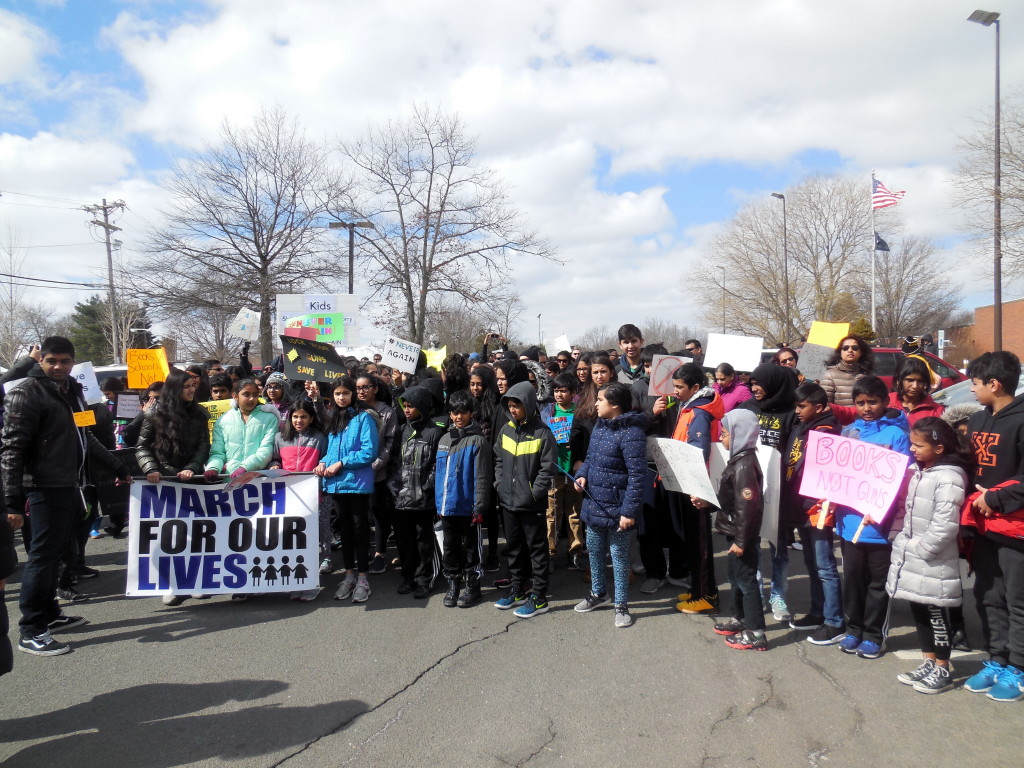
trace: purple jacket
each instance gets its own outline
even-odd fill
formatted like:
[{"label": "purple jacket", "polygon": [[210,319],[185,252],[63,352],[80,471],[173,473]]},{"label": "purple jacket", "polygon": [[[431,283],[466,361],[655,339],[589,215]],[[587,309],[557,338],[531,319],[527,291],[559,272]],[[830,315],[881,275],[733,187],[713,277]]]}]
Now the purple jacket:
[{"label": "purple jacket", "polygon": [[735,378],[732,383],[726,387],[722,387],[718,382],[714,383],[713,388],[721,397],[725,412],[727,413],[743,402],[753,398],[753,394],[747,385]]}]

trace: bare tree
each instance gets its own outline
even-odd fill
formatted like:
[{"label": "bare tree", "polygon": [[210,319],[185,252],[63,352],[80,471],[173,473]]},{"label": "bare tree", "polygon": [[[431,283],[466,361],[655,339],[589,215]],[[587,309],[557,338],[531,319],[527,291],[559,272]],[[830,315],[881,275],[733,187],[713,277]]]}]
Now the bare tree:
[{"label": "bare tree", "polygon": [[149,255],[130,271],[135,285],[160,315],[169,318],[202,309],[251,307],[261,312],[260,357],[270,360],[272,349],[272,320],[276,294],[325,289],[336,284],[336,254],[332,257],[325,234],[328,214],[337,213],[341,184],[330,165],[325,147],[307,139],[297,122],[280,109],[263,110],[247,129],[224,123],[219,144],[178,165],[168,187],[174,198],[164,214],[164,223],[151,234],[147,247]]},{"label": "bare tree", "polygon": [[[872,245],[870,208],[867,186],[860,180],[837,176],[809,178],[785,192],[788,209],[788,263],[790,318],[785,316],[785,260],[782,207],[770,199],[751,202],[740,210],[724,232],[712,244],[708,258],[688,285],[696,295],[709,297],[704,320],[713,328],[723,323],[729,332],[760,335],[774,342],[789,341],[806,334],[812,320],[828,320],[844,308],[844,294],[852,293],[856,286],[864,282],[866,258]],[[886,231],[895,230],[895,222]]]},{"label": "bare tree", "polygon": [[516,296],[507,296],[499,301],[472,303],[463,297],[438,292],[430,298],[426,323],[426,338],[437,335],[440,345],[449,347],[449,352],[470,352],[479,350],[486,332],[490,330],[497,331],[511,341],[514,326],[522,307],[522,301]]},{"label": "bare tree", "polygon": [[375,298],[382,298],[393,312],[402,314],[409,339],[422,344],[426,332],[430,299],[440,293],[477,305],[498,302],[507,290],[509,257],[514,254],[553,259],[553,251],[544,241],[524,227],[521,214],[508,203],[506,188],[492,170],[475,165],[475,140],[466,136],[459,117],[418,105],[407,120],[387,122],[354,142],[341,142],[341,150],[356,177],[356,191],[348,207],[351,216],[373,222],[374,230],[360,230],[361,250],[372,264],[368,279]]},{"label": "bare tree", "polygon": [[[977,245],[979,258],[990,257],[993,227],[994,167],[993,115],[989,114],[977,120],[975,133],[961,137],[958,146],[962,159],[951,191],[955,203],[965,211],[964,229]],[[1005,278],[1014,279],[1024,276],[1024,96],[1018,95],[1001,103],[1001,121],[1002,125],[1000,161],[1001,183],[1001,219],[1003,270]]]},{"label": "bare tree", "polygon": [[4,235],[0,241],[0,271],[7,275],[0,277],[0,364],[10,367],[24,349],[27,331],[25,285],[13,276],[22,274],[28,254],[27,249],[23,246],[19,232],[8,223]]},{"label": "bare tree", "polygon": [[236,314],[236,310],[229,308],[203,307],[189,313],[180,315],[168,320],[168,335],[177,341],[177,355],[182,359],[198,359],[214,358],[224,362],[237,358],[243,341],[229,334],[228,330]]},{"label": "bare tree", "polygon": [[[671,352],[682,350],[687,339],[693,338],[706,339],[706,332],[677,324],[658,317],[647,317],[639,325],[645,344],[661,343]],[[618,347],[617,332],[604,325],[588,328],[574,340],[584,350],[600,350]]]},{"label": "bare tree", "polygon": [[[899,338],[908,335],[920,335],[953,325],[962,299],[961,292],[951,285],[938,264],[939,258],[931,241],[907,236],[900,241],[890,240],[891,252],[878,252],[876,261],[877,279],[876,288],[877,318],[876,337],[884,344],[896,344]],[[870,306],[870,283],[862,283],[854,294],[861,307]]]}]

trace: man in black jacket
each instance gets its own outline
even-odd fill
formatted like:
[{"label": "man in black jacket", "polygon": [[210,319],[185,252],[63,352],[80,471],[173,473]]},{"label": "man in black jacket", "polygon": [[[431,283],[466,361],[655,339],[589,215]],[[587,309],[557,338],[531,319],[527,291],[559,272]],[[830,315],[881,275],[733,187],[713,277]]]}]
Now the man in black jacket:
[{"label": "man in black jacket", "polygon": [[52,638],[51,632],[86,624],[85,618],[63,615],[56,600],[59,564],[76,522],[84,513],[82,492],[87,458],[109,468],[122,483],[132,481],[120,461],[98,442],[87,427],[95,423],[95,415],[86,406],[80,385],[70,378],[75,351],[69,339],[54,336],[43,341],[40,361],[28,372],[27,381],[8,394],[0,459],[8,520],[15,531],[23,526],[26,503],[32,518],[28,560],[23,573],[20,600],[21,613],[19,649],[30,654],[48,656],[67,653],[71,647]]}]

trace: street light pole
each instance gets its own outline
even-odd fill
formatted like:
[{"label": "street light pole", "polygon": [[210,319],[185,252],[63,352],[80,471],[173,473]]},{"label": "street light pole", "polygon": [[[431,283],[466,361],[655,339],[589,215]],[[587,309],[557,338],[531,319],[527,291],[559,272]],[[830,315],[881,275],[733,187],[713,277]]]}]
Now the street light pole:
[{"label": "street light pole", "polygon": [[1000,30],[999,13],[977,10],[968,17],[968,21],[988,26],[995,25],[995,95],[994,118],[994,169],[993,188],[994,202],[993,225],[993,265],[994,269],[993,282],[993,348],[1000,351],[1002,343],[1001,261],[1002,257],[1001,238],[1001,122],[1000,99]]},{"label": "street light pole", "polygon": [[354,294],[354,232],[355,228],[373,228],[373,223],[366,221],[357,221],[355,222],[330,222],[328,226],[332,229],[344,228],[348,230],[349,240],[348,291],[349,296]]},{"label": "street light pole", "polygon": [[[789,328],[791,320],[790,307],[790,296],[788,274],[788,235],[786,198],[784,194],[780,193],[772,193],[772,197],[776,198],[781,200],[783,205],[783,230],[784,252],[784,291],[785,315],[784,332],[787,336],[791,335]],[[790,339],[782,339],[786,343],[791,343]]]}]

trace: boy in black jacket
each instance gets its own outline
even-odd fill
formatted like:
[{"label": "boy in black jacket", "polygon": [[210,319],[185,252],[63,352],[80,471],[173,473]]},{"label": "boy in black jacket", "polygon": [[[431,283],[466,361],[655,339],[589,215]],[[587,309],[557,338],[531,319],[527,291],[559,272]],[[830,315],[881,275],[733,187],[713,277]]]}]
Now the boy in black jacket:
[{"label": "boy in black jacket", "polygon": [[[547,588],[549,561],[546,519],[547,497],[557,470],[557,444],[551,430],[540,420],[535,390],[529,382],[522,382],[511,387],[501,399],[501,405],[508,409],[512,419],[501,428],[496,438],[494,461],[495,485],[503,512],[510,562],[511,587],[508,594],[497,601],[494,606],[503,610],[515,608],[514,614],[520,618],[528,618],[548,611]],[[527,597],[524,586],[532,580],[531,594]]]},{"label": "boy in black jacket", "polygon": [[395,511],[394,524],[401,565],[401,582],[397,590],[399,594],[413,593],[414,598],[423,599],[429,596],[433,582],[439,569],[439,561],[433,527],[436,517],[434,478],[437,446],[445,431],[430,416],[433,403],[431,393],[418,385],[406,390],[398,400],[406,417],[400,440],[393,453],[388,483],[394,497]]},{"label": "boy in black jacket", "polygon": [[[841,582],[833,547],[833,528],[822,520],[820,526],[817,514],[812,520],[808,515],[816,501],[798,494],[802,479],[807,440],[810,432],[817,431],[829,434],[841,434],[840,425],[828,406],[827,393],[817,383],[807,382],[796,389],[797,402],[795,408],[797,423],[791,431],[783,458],[783,483],[781,499],[779,528],[788,530],[795,527],[799,530],[810,588],[810,610],[804,617],[791,619],[790,628],[811,631],[808,641],[817,645],[828,645],[838,642],[845,633]],[[819,508],[818,515],[826,515]]]},{"label": "boy in black jacket", "polygon": [[[763,514],[763,479],[756,453],[759,431],[758,418],[749,411],[738,409],[726,414],[722,424],[721,442],[731,455],[722,475],[718,492],[720,508],[716,518],[716,530],[725,535],[728,543],[728,573],[731,586],[733,618],[715,625],[714,632],[725,636],[725,644],[735,649],[765,651],[767,647],[758,570],[761,525]],[[701,510],[710,505],[704,500],[693,498],[694,506]]]}]

